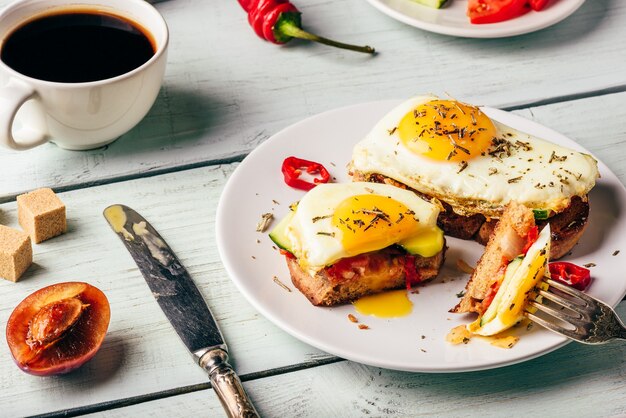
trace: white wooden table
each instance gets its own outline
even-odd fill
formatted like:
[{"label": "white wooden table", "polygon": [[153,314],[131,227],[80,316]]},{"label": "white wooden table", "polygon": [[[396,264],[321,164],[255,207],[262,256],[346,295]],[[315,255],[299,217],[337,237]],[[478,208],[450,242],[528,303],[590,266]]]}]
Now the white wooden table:
[{"label": "white wooden table", "polygon": [[[478,40],[447,37],[417,30],[386,17],[363,1],[298,1],[306,28],[348,42],[374,45],[380,53],[375,58],[296,41],[282,48],[257,40],[236,1],[169,0],[156,5],[168,22],[171,32],[171,48],[165,82],[153,110],[137,127],[108,147],[84,152],[65,151],[51,144],[27,152],[0,151],[0,223],[17,227],[15,195],[40,187],[53,187],[68,207],[68,234],[35,246],[35,263],[18,284],[0,280],[0,325],[3,330],[13,308],[28,294],[46,285],[67,280],[85,280],[105,291],[111,303],[112,317],[108,335],[98,355],[78,371],[65,376],[41,378],[22,373],[13,363],[4,339],[0,343],[0,416],[95,414],[105,416],[223,416],[222,409],[202,370],[196,366],[153,299],[137,269],[102,218],[101,211],[111,203],[128,203],[151,220],[182,259],[214,312],[228,342],[234,365],[262,416],[269,416],[564,416],[614,416],[626,414],[626,345],[617,343],[596,347],[573,344],[526,363],[487,371],[453,374],[406,373],[375,368],[340,359],[300,342],[276,327],[253,309],[226,276],[215,245],[215,211],[220,194],[230,174],[250,151],[280,129],[309,116],[344,105],[383,99],[402,99],[418,93],[447,93],[469,102],[507,109],[561,132],[588,148],[626,183],[626,2],[618,0],[591,0],[562,23],[535,33],[508,39]],[[626,301],[617,306],[620,316],[626,319]]]}]

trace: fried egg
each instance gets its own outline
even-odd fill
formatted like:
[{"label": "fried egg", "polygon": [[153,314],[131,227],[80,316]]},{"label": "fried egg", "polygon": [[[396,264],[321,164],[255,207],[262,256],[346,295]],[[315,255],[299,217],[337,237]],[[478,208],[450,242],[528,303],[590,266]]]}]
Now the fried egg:
[{"label": "fried egg", "polygon": [[443,100],[433,96],[414,97],[401,104],[381,119],[364,139],[355,146],[349,170],[365,174],[378,173],[396,180],[420,192],[450,204],[455,212],[462,215],[471,215],[478,213],[497,218],[508,202],[515,200],[533,209],[561,212],[568,206],[573,196],[585,197],[599,176],[596,160],[589,155],[572,150],[519,131],[490,118],[480,108],[453,100]]},{"label": "fried egg", "polygon": [[389,185],[360,182],[344,184],[321,184],[309,191],[296,205],[292,205],[293,211],[277,225],[270,236],[278,245],[292,253],[297,259],[301,267],[312,273],[334,263],[340,259],[382,249],[395,244],[401,245],[411,253],[430,257],[441,251],[443,246],[443,232],[435,225],[439,210],[438,206],[422,199],[413,192]]},{"label": "fried egg", "polygon": [[483,315],[474,322],[468,325],[468,330],[474,334],[485,336],[495,335],[513,326],[522,320],[529,299],[536,296],[534,290],[545,276],[548,263],[548,256],[550,252],[550,228],[548,224],[541,232],[534,244],[530,247],[525,256],[515,259],[508,265],[504,275],[504,279],[493,300]]}]

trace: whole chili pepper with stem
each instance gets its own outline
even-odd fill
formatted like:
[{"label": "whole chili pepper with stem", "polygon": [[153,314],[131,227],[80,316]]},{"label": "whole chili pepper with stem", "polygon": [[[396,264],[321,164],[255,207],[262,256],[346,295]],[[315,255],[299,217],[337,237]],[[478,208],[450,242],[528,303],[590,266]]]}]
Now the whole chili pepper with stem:
[{"label": "whole chili pepper with stem", "polygon": [[238,0],[243,9],[248,13],[248,19],[250,24],[258,36],[270,42],[277,44],[283,44],[294,38],[309,40],[344,49],[365,53],[375,54],[375,49],[369,46],[357,46],[334,41],[329,39],[318,36],[305,31],[301,27],[301,14],[295,6],[287,0]]}]

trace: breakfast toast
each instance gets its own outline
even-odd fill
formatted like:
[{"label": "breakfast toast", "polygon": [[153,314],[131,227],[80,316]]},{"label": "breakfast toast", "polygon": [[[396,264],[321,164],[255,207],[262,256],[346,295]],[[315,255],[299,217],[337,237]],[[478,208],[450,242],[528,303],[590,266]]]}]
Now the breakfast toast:
[{"label": "breakfast toast", "polygon": [[486,308],[486,302],[490,293],[494,292],[497,283],[501,281],[508,263],[517,256],[523,253],[532,233],[537,231],[534,218],[533,212],[523,205],[513,202],[507,206],[491,235],[487,244],[485,250],[467,284],[465,294],[461,300],[450,312],[461,313],[475,312],[482,314]]},{"label": "breakfast toast", "polygon": [[[444,260],[445,245],[443,250],[432,257],[410,256],[405,251],[391,247],[383,250],[364,254],[342,260],[334,265],[323,269],[313,276],[303,270],[295,259],[288,257],[287,262],[293,283],[309,300],[315,306],[331,306],[352,301],[364,296],[388,290],[399,289],[432,279],[437,275]],[[415,271],[407,275],[407,268],[413,268],[406,263],[413,263]],[[416,273],[415,279],[411,280],[410,276]]]},{"label": "breakfast toast", "polygon": [[437,222],[446,235],[462,239],[474,239],[484,245],[491,235],[507,204],[513,201],[523,204],[531,210],[540,226],[551,224],[552,235],[551,258],[556,259],[568,253],[581,236],[587,224],[589,210],[588,195],[600,175],[596,160],[590,155],[520,130],[517,123],[494,110],[472,105],[456,100],[427,95],[410,98],[392,109],[377,122],[364,138],[355,145],[348,170],[353,180],[390,184],[412,190],[423,198],[440,206]]},{"label": "breakfast toast", "polygon": [[317,185],[290,208],[290,212],[273,228],[269,235],[272,240],[285,256],[293,284],[315,305],[331,306],[352,301],[364,296],[392,289],[407,288],[436,276],[444,260],[445,240],[443,232],[436,224],[439,207],[422,199],[411,191],[383,184],[353,182],[344,184],[334,183]]},{"label": "breakfast toast", "polygon": [[[589,211],[589,203],[586,196],[582,197],[574,196],[571,201],[570,205],[562,212],[554,214],[545,220],[537,221],[537,225],[541,228],[549,222],[551,226],[552,240],[550,258],[556,260],[566,255],[577,243],[587,226]],[[473,239],[483,245],[487,245],[499,219],[493,218],[488,219],[480,214],[466,216],[455,213],[450,205],[444,202],[439,202],[442,208],[437,219],[438,226],[443,230],[446,235],[467,240]],[[434,200],[393,179],[380,174],[367,174],[354,170],[349,173],[354,181],[363,181],[389,184],[411,190],[429,201]]]}]

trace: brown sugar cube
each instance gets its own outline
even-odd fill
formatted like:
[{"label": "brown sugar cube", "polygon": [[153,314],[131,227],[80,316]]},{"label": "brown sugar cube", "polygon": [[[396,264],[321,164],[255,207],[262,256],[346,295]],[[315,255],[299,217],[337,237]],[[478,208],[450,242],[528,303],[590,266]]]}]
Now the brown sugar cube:
[{"label": "brown sugar cube", "polygon": [[21,231],[1,225],[0,226],[0,277],[4,278],[13,282],[17,282],[20,277],[32,263],[32,247],[29,235]]},{"label": "brown sugar cube", "polygon": [[17,196],[18,210],[18,220],[25,232],[27,232],[35,243],[39,243],[51,238],[59,235],[65,232],[67,227],[66,220],[66,211],[65,206],[52,190],[48,188],[43,188],[21,195]]}]

